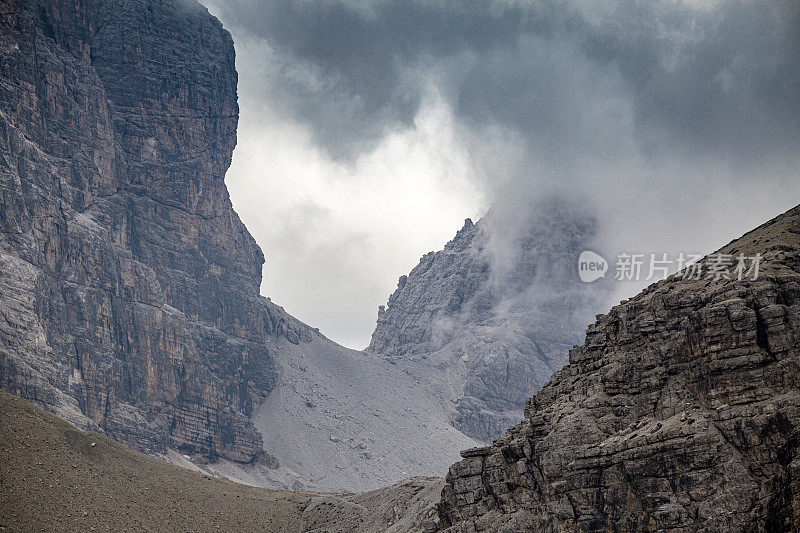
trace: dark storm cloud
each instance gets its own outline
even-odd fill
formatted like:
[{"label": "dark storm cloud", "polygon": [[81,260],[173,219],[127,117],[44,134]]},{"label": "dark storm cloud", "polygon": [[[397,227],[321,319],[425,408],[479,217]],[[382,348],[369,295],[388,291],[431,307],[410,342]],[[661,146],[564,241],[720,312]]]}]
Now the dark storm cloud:
[{"label": "dark storm cloud", "polygon": [[[612,254],[626,252],[707,252],[799,202],[800,186],[800,2],[688,0],[639,1],[583,0],[550,1],[228,0],[202,0],[234,35],[240,79],[240,142],[229,177],[234,202],[270,257],[265,270],[266,292],[352,346],[368,343],[375,307],[424,250],[440,248],[462,218],[481,216],[490,205],[496,215],[493,246],[500,261],[515,257],[503,255],[542,198],[568,198],[573,216],[587,215],[599,222],[597,250]],[[420,244],[420,231],[435,228],[441,241]],[[309,203],[332,213],[320,224],[320,214],[302,209]],[[629,297],[643,287],[619,287],[620,296]],[[404,253],[389,248],[402,241]],[[286,229],[274,220],[293,222]],[[343,301],[353,305],[342,314]],[[293,287],[284,280],[302,280]]]},{"label": "dark storm cloud", "polygon": [[752,157],[767,152],[797,151],[800,129],[800,4],[773,2],[726,2],[718,8],[697,14],[685,9],[664,9],[651,12],[642,8],[618,11],[620,23],[628,31],[615,33],[608,23],[596,29],[583,45],[588,57],[615,63],[632,97],[637,128],[652,148],[661,142],[676,141],[686,148],[737,153]]},{"label": "dark storm cloud", "polygon": [[523,30],[520,9],[507,9],[493,16],[488,6],[477,3],[454,5],[455,9],[444,9],[442,5],[401,2],[373,3],[360,9],[338,2],[292,2],[244,1],[225,4],[220,10],[224,19],[234,21],[251,34],[265,39],[287,62],[274,81],[277,92],[263,96],[275,98],[290,106],[292,112],[312,126],[320,141],[335,151],[351,151],[374,143],[379,135],[395,124],[410,125],[419,107],[422,91],[415,71],[426,64],[469,50],[481,53],[492,47],[513,48],[514,42]]},{"label": "dark storm cloud", "polygon": [[412,124],[428,84],[435,86],[466,125],[496,124],[514,129],[531,143],[531,148],[557,166],[580,150],[607,151],[606,143],[626,126],[638,149],[646,153],[678,151],[686,155],[754,156],[797,153],[800,146],[800,5],[795,2],[725,2],[710,8],[675,2],[568,3],[376,1],[372,2],[298,1],[292,2],[241,0],[219,6],[224,21],[238,25],[253,37],[265,39],[283,60],[266,95],[309,126],[318,141],[336,156],[355,155],[373,146],[391,128]]}]

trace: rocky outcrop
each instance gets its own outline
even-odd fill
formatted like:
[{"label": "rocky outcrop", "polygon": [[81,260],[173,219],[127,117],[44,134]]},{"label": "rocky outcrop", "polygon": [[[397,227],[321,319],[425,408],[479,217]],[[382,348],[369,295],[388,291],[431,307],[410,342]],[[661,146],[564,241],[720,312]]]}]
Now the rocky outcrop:
[{"label": "rocky outcrop", "polygon": [[592,309],[598,309],[603,292],[601,284],[587,285],[579,281],[575,267],[578,255],[590,246],[597,231],[597,223],[568,202],[556,198],[542,202],[502,210],[503,213],[524,213],[513,221],[494,210],[474,225],[470,219],[442,251],[427,253],[409,275],[400,278],[397,289],[389,298],[387,306],[379,308],[378,321],[368,351],[403,358],[421,357],[430,364],[432,373],[440,372],[456,406],[451,420],[457,428],[469,435],[485,441],[501,435],[505,429],[521,420],[525,401],[544,384],[551,375],[566,363],[568,349],[579,342]]},{"label": "rocky outcrop", "polygon": [[277,345],[307,341],[317,335],[259,295],[263,255],[233,210],[223,179],[235,144],[238,113],[233,43],[219,22],[195,1],[105,0],[9,0],[0,7],[0,386],[56,413],[82,427],[100,429],[122,442],[152,453],[170,447],[205,458],[222,457],[246,463],[262,456],[262,438],[249,421],[250,414],[274,387],[276,372],[273,353]]},{"label": "rocky outcrop", "polygon": [[722,248],[722,254],[763,255],[758,279],[684,279],[682,272],[653,285],[634,298],[611,309],[589,328],[584,345],[570,351],[570,362],[526,405],[525,420],[488,447],[463,451],[463,460],[451,467],[440,505],[440,529],[452,532],[507,531],[796,531],[800,526],[800,206]]}]

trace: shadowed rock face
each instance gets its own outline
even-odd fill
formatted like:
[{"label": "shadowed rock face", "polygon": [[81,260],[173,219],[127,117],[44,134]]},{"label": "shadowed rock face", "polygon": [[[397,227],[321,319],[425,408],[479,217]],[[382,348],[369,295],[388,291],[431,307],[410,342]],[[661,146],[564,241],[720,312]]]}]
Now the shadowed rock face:
[{"label": "shadowed rock face", "polygon": [[232,208],[223,179],[234,146],[237,115],[234,51],[229,34],[194,0],[110,0],[81,2],[24,0],[0,3],[0,386],[86,429],[100,429],[113,438],[138,449],[241,481],[280,487],[321,487],[327,490],[364,490],[415,474],[444,474],[461,449],[479,444],[449,425],[450,399],[431,380],[430,368],[410,361],[399,364],[339,347],[259,295],[263,255]]},{"label": "shadowed rock face", "polygon": [[764,255],[758,280],[684,280],[680,273],[654,285],[603,315],[590,327],[584,345],[570,352],[570,363],[526,404],[525,420],[488,447],[462,452],[464,459],[451,467],[440,505],[440,529],[452,532],[497,531],[793,531],[800,528],[800,302],[800,210],[799,206],[721,249],[726,254]]},{"label": "shadowed rock face", "polygon": [[64,1],[11,0],[0,5],[0,315],[0,387],[41,405],[82,427],[100,428],[118,440],[148,452],[158,452],[169,446],[206,458],[222,457],[248,463],[262,454],[261,437],[247,418],[274,386],[276,373],[272,352],[279,342],[308,340],[316,334],[258,295],[263,255],[232,209],[223,178],[234,148],[238,113],[233,42],[220,23],[195,1],[104,0]]},{"label": "shadowed rock face", "polygon": [[602,281],[592,285],[580,283],[576,270],[577,258],[582,251],[590,247],[597,231],[597,222],[567,202],[552,199],[545,202],[521,206],[516,210],[520,220],[506,220],[493,211],[474,225],[470,219],[442,251],[426,254],[408,276],[401,277],[397,289],[389,298],[387,306],[379,309],[378,321],[368,351],[390,356],[409,358],[424,356],[450,389],[455,408],[452,418],[454,426],[470,436],[486,441],[498,436],[521,419],[525,401],[567,362],[567,353],[580,339],[603,294]]}]

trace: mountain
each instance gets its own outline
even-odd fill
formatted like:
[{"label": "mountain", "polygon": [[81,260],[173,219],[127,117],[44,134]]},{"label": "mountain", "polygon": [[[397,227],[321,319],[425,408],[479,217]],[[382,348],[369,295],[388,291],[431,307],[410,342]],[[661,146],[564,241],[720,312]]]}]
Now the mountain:
[{"label": "mountain", "polygon": [[183,469],[131,450],[101,435],[83,432],[12,395],[0,391],[0,531],[24,532],[103,531],[192,531],[196,532],[241,531],[286,533],[417,532],[435,527],[435,505],[442,487],[442,478],[412,478],[376,491],[360,494],[289,493],[249,487]]},{"label": "mountain", "polygon": [[195,0],[10,0],[0,7],[0,387],[64,418],[80,428],[99,431],[133,448],[232,479],[268,486],[363,490],[416,474],[443,474],[462,448],[478,444],[449,425],[449,411],[435,387],[421,386],[408,368],[340,347],[259,294],[263,254],[233,209],[224,180],[235,144],[238,115],[234,46],[229,33]]},{"label": "mountain", "polygon": [[[601,316],[588,330],[585,344],[570,351],[570,362],[526,404],[525,419],[490,446],[462,451],[463,460],[451,467],[439,506],[441,530],[450,532],[505,531],[795,531],[800,528],[800,305],[800,205],[723,247],[720,254],[762,256],[757,277],[684,278],[685,270],[655,284]],[[707,271],[725,255],[711,254],[701,263]]]},{"label": "mountain", "polygon": [[[800,527],[798,469],[800,315],[800,205],[722,248],[720,253],[762,257],[758,279],[684,279],[682,272],[655,284],[601,316],[589,330],[585,344],[570,352],[570,362],[527,403],[525,420],[490,446],[463,451],[464,460],[451,468],[438,505],[439,524],[431,513],[441,480],[416,478],[364,494],[285,493],[243,486],[182,469],[132,451],[101,435],[83,432],[13,396],[0,392],[0,529],[15,531],[60,531],[64,529],[165,529],[283,531],[453,531],[794,531]],[[716,261],[714,253],[703,260],[705,267]]]},{"label": "mountain", "polygon": [[451,418],[455,427],[475,438],[486,441],[498,436],[521,419],[525,401],[567,362],[568,349],[578,343],[594,310],[600,308],[605,286],[600,282],[591,285],[580,282],[576,270],[577,257],[594,243],[598,229],[597,222],[571,202],[556,197],[493,210],[474,225],[470,219],[443,250],[425,255],[409,275],[401,277],[396,290],[379,310],[378,322],[367,351],[401,359],[421,359],[446,387],[456,408]]},{"label": "mountain", "polygon": [[102,430],[116,439],[150,452],[164,451],[167,446],[198,456],[250,462],[261,456],[262,439],[247,417],[273,388],[277,375],[271,347],[280,339],[309,340],[314,333],[259,296],[262,254],[232,209],[223,179],[234,147],[238,111],[233,45],[229,35],[201,6],[186,2],[54,1],[13,0],[2,7],[0,73],[0,165],[2,204],[0,243],[0,308],[4,317],[0,342],[0,386],[47,408],[82,427]]}]

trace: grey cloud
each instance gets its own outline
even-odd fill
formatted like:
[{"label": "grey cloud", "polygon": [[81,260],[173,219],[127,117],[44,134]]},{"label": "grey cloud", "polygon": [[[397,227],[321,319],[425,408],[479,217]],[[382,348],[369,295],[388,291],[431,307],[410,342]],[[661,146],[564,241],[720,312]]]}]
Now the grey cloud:
[{"label": "grey cloud", "polygon": [[[646,148],[655,149],[662,143],[673,143],[692,155],[693,149],[759,158],[763,154],[792,155],[800,147],[800,5],[795,2],[756,3],[752,2],[726,2],[716,9],[696,12],[685,9],[644,9],[640,6],[617,10],[619,24],[603,24],[583,43],[588,57],[616,64],[633,100],[637,131],[649,144]],[[620,25],[628,29],[624,32],[613,31]]]},{"label": "grey cloud", "polygon": [[[564,2],[507,0],[478,1],[332,0],[225,0],[212,8],[235,37],[242,74],[240,96],[250,114],[269,108],[262,121],[250,117],[250,127],[269,129],[273,116],[311,136],[312,151],[321,148],[334,158],[328,166],[351,163],[381,144],[392,131],[414,127],[433,95],[441,98],[455,121],[455,136],[469,157],[469,179],[478,180],[504,236],[526,231],[526,221],[513,216],[539,210],[536,199],[562,197],[571,199],[571,217],[581,212],[596,221],[600,251],[710,251],[736,235],[794,205],[800,189],[800,3],[788,0],[767,2],[666,0],[653,2],[574,0]],[[354,263],[342,258],[337,272],[355,271]],[[385,176],[372,176],[375,188],[386,187]],[[499,252],[518,241],[493,242]],[[359,316],[371,318],[373,305]],[[351,281],[331,280],[343,286]]]},{"label": "grey cloud", "polygon": [[[713,8],[693,8],[679,2],[606,4],[602,9],[591,3],[437,2],[376,1],[356,6],[331,0],[279,2],[237,0],[219,7],[223,19],[266,41],[288,62],[274,77],[274,92],[263,96],[282,103],[294,117],[308,124],[319,142],[337,156],[355,155],[370,148],[390,129],[411,124],[423,97],[425,75],[436,72],[438,87],[467,125],[494,122],[521,132],[545,157],[566,160],[577,150],[610,133],[608,121],[627,106],[632,111],[631,133],[643,153],[676,151],[691,156],[714,152],[723,156],[787,155],[800,150],[800,5],[794,2],[754,3],[730,1]],[[589,123],[586,118],[599,116],[599,122]]]},{"label": "grey cloud", "polygon": [[518,9],[503,10],[497,15],[491,14],[489,4],[469,3],[453,4],[454,10],[435,3],[376,2],[369,5],[367,11],[343,3],[324,0],[320,2],[280,2],[238,1],[220,5],[219,10],[226,23],[235,24],[253,36],[264,38],[288,63],[274,79],[275,93],[263,96],[276,99],[288,105],[293,115],[309,124],[320,141],[336,155],[351,154],[374,146],[377,138],[393,126],[411,124],[420,104],[422,93],[415,71],[425,64],[468,50],[482,51],[495,46],[511,46],[523,28]]}]

